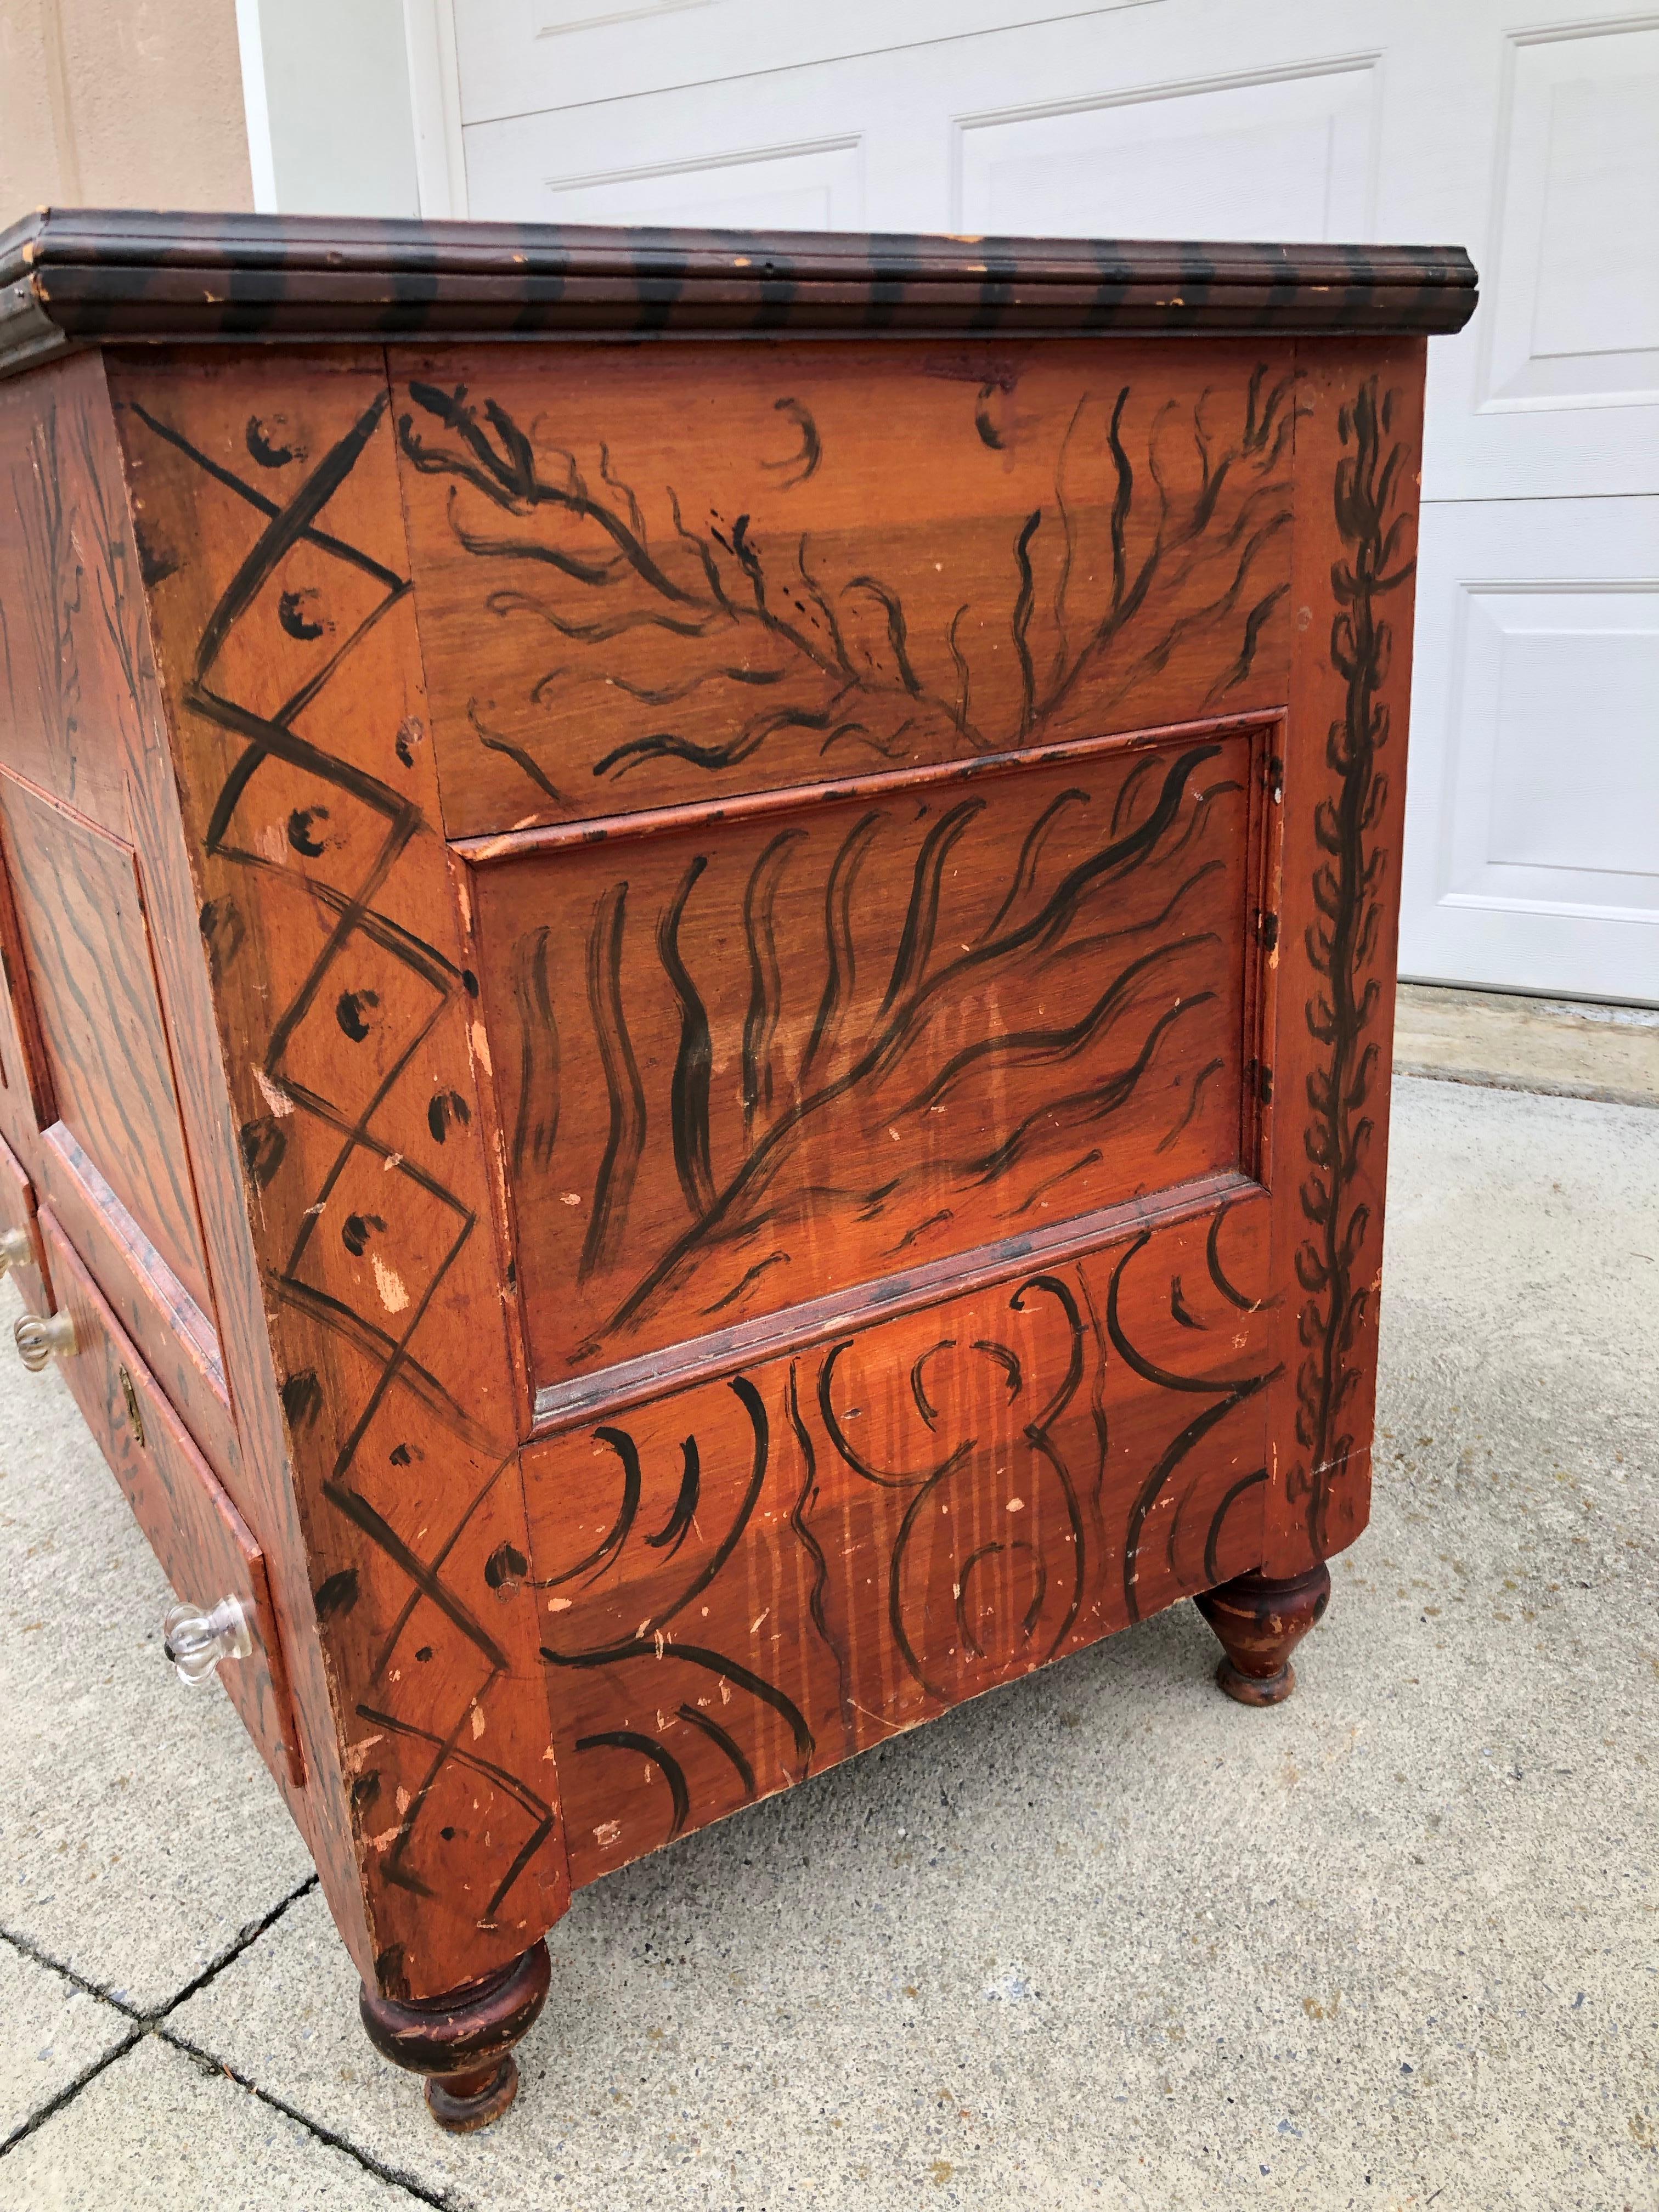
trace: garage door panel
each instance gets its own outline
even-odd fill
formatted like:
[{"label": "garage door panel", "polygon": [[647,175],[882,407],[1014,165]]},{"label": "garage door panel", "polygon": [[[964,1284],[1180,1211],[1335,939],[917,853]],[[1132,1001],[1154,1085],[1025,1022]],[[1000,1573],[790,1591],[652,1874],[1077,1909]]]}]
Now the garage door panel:
[{"label": "garage door panel", "polygon": [[1419,568],[1413,747],[1401,928],[1401,968],[1416,975],[1515,988],[1659,999],[1659,860],[1652,830],[1659,817],[1659,501],[1629,500],[1456,503],[1424,507]]},{"label": "garage door panel", "polygon": [[956,155],[960,225],[969,231],[1006,234],[1363,240],[1373,236],[1371,193],[1378,82],[1374,58],[1269,76],[1152,88],[1086,104],[976,117],[958,125]]},{"label": "garage door panel", "polygon": [[[1038,26],[1058,12],[1054,0],[842,0],[833,9],[776,5],[776,0],[528,0],[509,9],[499,0],[456,0],[455,15],[464,120],[469,125],[516,116],[532,107],[550,108],[893,51],[919,44],[949,46],[1011,27]],[[1088,14],[1108,17],[1169,7],[1171,0],[1097,0]]]},{"label": "garage door panel", "polygon": [[855,135],[837,141],[710,154],[622,170],[574,176],[552,173],[525,179],[536,220],[585,223],[642,224],[659,222],[667,204],[676,222],[700,228],[841,229],[861,228],[865,219],[860,138]]},{"label": "garage door panel", "polygon": [[858,64],[841,71],[793,71],[769,82],[763,99],[749,80],[695,87],[553,113],[529,113],[466,129],[469,214],[487,220],[854,230],[882,227],[884,219],[869,189],[872,161],[878,179],[896,162],[899,179],[884,194],[890,205],[925,199],[939,209],[932,227],[943,228],[945,170],[943,129],[897,133],[889,111],[903,89],[878,82],[873,64]]},{"label": "garage door panel", "polygon": [[1609,400],[1659,402],[1659,26],[1515,39],[1509,43],[1500,120],[1504,154],[1499,185],[1493,312],[1484,376],[1483,412],[1528,403],[1535,409]]}]

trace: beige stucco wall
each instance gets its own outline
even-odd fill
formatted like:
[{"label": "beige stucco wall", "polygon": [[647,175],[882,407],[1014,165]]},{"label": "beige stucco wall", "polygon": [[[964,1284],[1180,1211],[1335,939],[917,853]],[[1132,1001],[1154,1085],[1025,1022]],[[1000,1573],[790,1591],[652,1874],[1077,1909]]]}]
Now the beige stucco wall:
[{"label": "beige stucco wall", "polygon": [[0,0],[0,225],[40,204],[246,210],[252,205],[234,0]]}]

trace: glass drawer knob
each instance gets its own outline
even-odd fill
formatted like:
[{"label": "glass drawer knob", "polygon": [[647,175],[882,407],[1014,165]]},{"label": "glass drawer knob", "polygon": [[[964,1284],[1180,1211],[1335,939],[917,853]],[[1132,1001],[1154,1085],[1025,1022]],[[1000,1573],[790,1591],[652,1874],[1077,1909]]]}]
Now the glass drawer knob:
[{"label": "glass drawer knob", "polygon": [[30,1264],[34,1257],[31,1239],[26,1229],[9,1228],[0,1232],[0,1277],[14,1267]]},{"label": "glass drawer knob", "polygon": [[251,1625],[240,1599],[232,1594],[206,1611],[187,1601],[173,1605],[165,1614],[162,1624],[165,1652],[182,1681],[194,1685],[210,1678],[222,1660],[244,1658],[252,1653],[253,1644]]},{"label": "glass drawer knob", "polygon": [[35,1372],[42,1371],[54,1357],[64,1358],[72,1355],[77,1348],[73,1319],[67,1311],[44,1316],[26,1315],[15,1322],[14,1335],[18,1352],[26,1368]]}]

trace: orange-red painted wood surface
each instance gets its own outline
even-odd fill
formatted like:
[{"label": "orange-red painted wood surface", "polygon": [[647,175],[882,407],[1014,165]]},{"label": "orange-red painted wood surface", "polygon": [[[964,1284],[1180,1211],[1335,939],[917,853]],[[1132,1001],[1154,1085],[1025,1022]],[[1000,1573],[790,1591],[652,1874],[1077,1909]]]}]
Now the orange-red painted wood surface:
[{"label": "orange-red painted wood surface", "polygon": [[158,1000],[149,935],[132,848],[9,775],[0,775],[0,804],[7,867],[20,920],[29,986],[41,1031],[56,1116],[85,1152],[200,1310],[211,1305],[179,1107]]},{"label": "orange-red painted wood surface", "polygon": [[[89,1343],[70,1379],[158,1551],[179,1573],[228,1529],[274,1667],[248,1711],[387,2029],[460,2074],[457,2125],[505,2101],[501,2052],[535,2008],[541,1930],[599,1874],[1184,1595],[1216,1589],[1223,1626],[1318,1577],[1366,1516],[1423,345],[1468,264],[1419,257],[1412,312],[1369,337],[1407,264],[1355,260],[1341,295],[1256,248],[1222,254],[1179,313],[1153,299],[1151,250],[1056,250],[992,291],[939,246],[889,269],[882,240],[791,247],[787,301],[708,240],[614,265],[594,237],[441,240],[418,298],[389,234],[379,247],[404,310],[364,321],[368,240],[276,226],[256,282],[282,348],[211,317],[212,345],[155,343],[191,270],[237,240],[117,226],[91,258],[48,223],[18,308],[41,356],[110,308],[106,344],[0,388],[0,598],[8,620],[0,754],[0,1131],[13,1156],[0,1213],[47,1209],[56,1281]],[[558,344],[486,344],[512,291]],[[434,2025],[478,2015],[489,2063],[468,2070]]]},{"label": "orange-red painted wood surface", "polygon": [[203,1459],[49,1211],[41,1217],[48,1262],[61,1309],[75,1325],[75,1347],[59,1363],[66,1382],[177,1595],[206,1611],[228,1595],[241,1601],[255,1646],[246,1657],[226,1664],[221,1680],[269,1765],[282,1778],[297,1784],[305,1778],[283,1650],[278,1638],[263,1552]]},{"label": "orange-red painted wood surface", "polygon": [[448,832],[452,836],[766,788],[1227,711],[1283,699],[1288,657],[1294,377],[1288,348],[1127,345],[816,346],[708,349],[695,366],[678,349],[486,353],[394,361],[397,430]]},{"label": "orange-red painted wood surface", "polygon": [[518,1427],[468,1038],[476,1019],[441,837],[382,364],[373,356],[294,363],[257,353],[181,373],[162,361],[125,369],[118,415],[152,590],[151,616],[240,1143],[313,1590],[313,1629],[327,1653],[373,1950],[367,1969],[394,1993],[432,1994],[520,1954],[562,1908],[566,1881],[530,1605],[483,1582],[485,1560],[526,1540],[514,1452]]},{"label": "orange-red painted wood surface", "polygon": [[1261,1550],[1266,1450],[1267,1206],[1259,1197],[1138,1234],[1085,1257],[1020,1273],[896,1321],[864,1315],[830,1340],[568,1432],[525,1454],[533,1566],[574,1882],[580,1882],[1243,1568]]},{"label": "orange-red painted wood surface", "polygon": [[1293,662],[1285,789],[1284,912],[1279,942],[1273,1270],[1282,1296],[1276,1319],[1275,1462],[1263,1571],[1291,1577],[1352,1542],[1368,1520],[1389,1099],[1424,367],[1422,342],[1389,348],[1312,349],[1304,365],[1297,452],[1295,598],[1307,641]]},{"label": "orange-red painted wood surface", "polygon": [[[89,351],[9,389],[0,416],[0,453],[18,502],[18,525],[0,546],[0,562],[38,647],[5,662],[6,762],[133,848],[205,1252],[219,1328],[202,1312],[57,1115],[10,879],[0,883],[0,928],[9,987],[6,1017],[27,1072],[0,1099],[9,1139],[42,1200],[49,1199],[82,1262],[169,1392],[173,1407],[264,1549],[292,1680],[308,1780],[301,1789],[285,1769],[277,1778],[349,1939],[366,1951],[361,1886],[341,1791],[319,1785],[339,1768],[329,1687],[311,1626],[309,1576],[288,1468],[246,1194],[225,1086],[161,702],[155,687],[145,589],[101,356]],[[211,1376],[216,1337],[227,1400],[219,1406]],[[26,518],[51,516],[49,531]]]},{"label": "orange-red painted wood surface", "polygon": [[984,1246],[1213,1174],[1255,1164],[1244,1073],[1261,1048],[1245,1025],[1262,890],[1250,822],[1273,729],[1190,728],[1158,744],[1072,744],[1059,759],[916,786],[899,778],[733,819],[665,819],[654,835],[524,851],[474,871],[475,960],[507,1137],[515,1253],[536,1381],[555,1393],[568,1378],[925,1267],[949,1283],[952,1264]]}]

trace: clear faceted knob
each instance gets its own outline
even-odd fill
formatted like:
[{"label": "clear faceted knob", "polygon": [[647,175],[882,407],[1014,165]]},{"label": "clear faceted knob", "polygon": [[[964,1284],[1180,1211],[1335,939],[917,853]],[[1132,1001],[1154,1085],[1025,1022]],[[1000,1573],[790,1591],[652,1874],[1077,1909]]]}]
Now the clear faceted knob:
[{"label": "clear faceted knob", "polygon": [[77,1349],[73,1320],[67,1311],[44,1316],[26,1315],[15,1322],[14,1335],[19,1354],[28,1370],[42,1371],[54,1357],[70,1357]]},{"label": "clear faceted knob", "polygon": [[162,1626],[165,1651],[181,1680],[194,1685],[210,1678],[222,1660],[246,1657],[252,1650],[252,1633],[247,1614],[240,1598],[234,1595],[224,1597],[208,1612],[186,1601],[173,1605],[164,1616]]},{"label": "clear faceted knob", "polygon": [[0,1277],[14,1267],[30,1264],[33,1258],[32,1242],[27,1231],[20,1228],[9,1228],[0,1232]]}]

